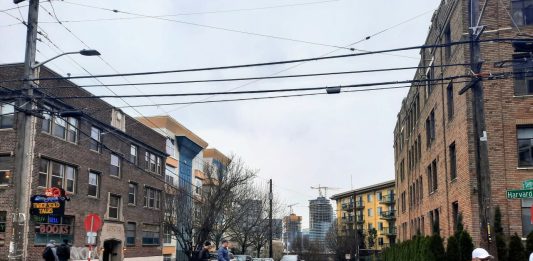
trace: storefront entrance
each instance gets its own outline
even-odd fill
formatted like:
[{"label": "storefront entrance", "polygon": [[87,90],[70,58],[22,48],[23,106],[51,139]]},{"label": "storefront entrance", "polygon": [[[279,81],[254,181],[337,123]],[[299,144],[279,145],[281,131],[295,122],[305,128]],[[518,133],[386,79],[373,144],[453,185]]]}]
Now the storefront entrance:
[{"label": "storefront entrance", "polygon": [[122,259],[121,252],[122,254],[122,244],[120,240],[112,239],[108,239],[110,240],[105,240],[103,244],[104,246],[103,254],[102,259],[104,261],[121,261]]}]

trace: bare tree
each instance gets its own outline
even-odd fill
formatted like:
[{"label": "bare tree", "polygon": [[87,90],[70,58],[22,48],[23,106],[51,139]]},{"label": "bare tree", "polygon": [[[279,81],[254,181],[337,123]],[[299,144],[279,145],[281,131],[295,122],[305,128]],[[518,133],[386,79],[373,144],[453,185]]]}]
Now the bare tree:
[{"label": "bare tree", "polygon": [[[167,230],[171,232],[173,238],[177,239],[179,245],[187,257],[192,258],[194,251],[198,250],[204,241],[215,239],[217,243],[223,236],[229,228],[239,220],[239,215],[232,211],[228,211],[241,196],[244,191],[243,188],[248,186],[256,176],[256,172],[245,167],[243,162],[239,159],[232,158],[229,162],[220,166],[216,166],[208,164],[204,165],[204,174],[206,178],[202,191],[202,195],[196,199],[192,194],[192,185],[184,182],[180,184],[179,188],[171,186],[167,186],[165,203],[164,220],[164,225]],[[219,238],[212,238],[216,236]]]}]

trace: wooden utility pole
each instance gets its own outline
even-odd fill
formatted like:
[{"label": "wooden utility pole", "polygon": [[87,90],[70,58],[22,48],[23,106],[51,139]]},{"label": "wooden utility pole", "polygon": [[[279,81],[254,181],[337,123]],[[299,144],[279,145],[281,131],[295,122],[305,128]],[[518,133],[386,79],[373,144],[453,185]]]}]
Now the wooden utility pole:
[{"label": "wooden utility pole", "polygon": [[269,257],[272,258],[273,258],[273,222],[272,218],[273,210],[273,194],[272,183],[272,179],[270,179],[269,182]]},{"label": "wooden utility pole", "polygon": [[[15,156],[15,190],[14,207],[12,217],[13,232],[11,238],[8,258],[11,260],[26,260],[27,256],[28,234],[30,232],[28,228],[29,216],[29,203],[34,152],[33,148],[35,135],[35,117],[29,113],[34,110],[34,105],[31,99],[33,95],[33,85],[31,81],[34,77],[35,71],[33,67],[35,63],[38,20],[39,0],[29,0],[28,13],[26,44],[24,67],[23,83],[20,87],[24,98],[17,99],[16,106],[25,109],[18,112],[16,121],[17,141]],[[22,1],[14,0],[15,5]]]},{"label": "wooden utility pole", "polygon": [[[491,253],[495,253],[495,244],[491,244],[492,242],[490,231],[491,206],[491,187],[488,152],[488,140],[485,123],[484,100],[484,93],[482,84],[480,80],[474,79],[471,84],[472,94],[472,103],[474,124],[474,128],[476,148],[476,167],[479,213],[479,226],[481,238],[481,247],[485,248]],[[471,70],[476,74],[480,72],[482,67],[481,52],[480,44],[479,40],[485,27],[480,25],[481,19],[487,6],[487,0],[484,3],[483,7],[480,9],[479,0],[470,0],[470,54]]]}]

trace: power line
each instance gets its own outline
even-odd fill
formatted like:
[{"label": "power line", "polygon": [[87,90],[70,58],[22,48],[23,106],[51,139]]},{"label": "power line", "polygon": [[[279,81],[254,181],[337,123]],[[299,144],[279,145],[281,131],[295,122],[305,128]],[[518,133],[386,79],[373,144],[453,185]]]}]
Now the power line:
[{"label": "power line", "polygon": [[[89,19],[71,20],[61,20],[61,22],[66,23],[96,22],[101,21],[129,20],[143,19],[152,18],[152,17],[157,18],[167,17],[182,16],[198,15],[211,14],[228,13],[235,12],[250,11],[270,9],[299,6],[310,5],[341,1],[339,0],[328,0],[326,1],[319,1],[299,3],[269,6],[262,7],[248,8],[221,10],[209,11],[197,12],[181,13],[162,15],[151,15],[151,17],[142,17],[136,16],[130,17],[108,18]],[[45,21],[39,23],[58,23],[51,21],[47,22]]]},{"label": "power line", "polygon": [[[57,99],[91,99],[114,98],[135,98],[158,97],[174,97],[195,96],[218,95],[235,95],[248,94],[288,92],[314,91],[319,90],[328,90],[331,88],[357,88],[384,85],[404,84],[413,83],[425,83],[432,84],[436,82],[465,78],[475,78],[480,76],[472,75],[455,75],[457,76],[452,76],[435,79],[408,80],[365,83],[344,85],[340,85],[315,87],[280,89],[253,90],[243,91],[237,91],[229,92],[225,91],[221,92],[207,92],[185,93],[175,93],[153,94],[140,95],[136,94],[126,95],[104,95],[82,96],[64,96],[54,97]],[[504,76],[520,73],[507,72],[489,75],[492,77],[506,77]],[[37,99],[42,99],[42,97],[34,97]]]},{"label": "power line", "polygon": [[296,39],[285,37],[271,35],[239,30],[209,25],[201,24],[190,22],[172,19],[142,14],[125,11],[122,11],[117,9],[113,9],[85,4],[75,3],[67,1],[61,1],[64,3],[95,9],[107,11],[110,11],[114,13],[120,13],[159,20],[168,21],[188,25],[199,27],[230,32],[242,34],[269,38],[288,41],[308,44],[312,45],[329,47],[340,48],[352,51],[356,51],[356,49],[351,48],[347,48],[335,45],[328,44]]},{"label": "power line", "polygon": [[153,85],[185,84],[194,83],[220,82],[235,81],[262,80],[277,79],[288,78],[311,77],[321,76],[338,75],[349,74],[368,73],[392,71],[420,69],[445,67],[466,66],[470,66],[470,63],[460,63],[456,64],[448,64],[428,66],[420,66],[402,67],[390,68],[374,69],[350,71],[330,72],[323,73],[305,74],[275,76],[262,76],[238,78],[211,79],[201,80],[172,81],[155,82],[127,83],[96,85],[78,85],[74,86],[70,85],[47,87],[41,87],[41,89],[49,89],[72,88],[77,88],[81,87],[85,88],[102,87],[132,86]]},{"label": "power line", "polygon": [[[224,66],[210,67],[186,69],[151,71],[131,73],[113,74],[107,74],[83,76],[59,77],[45,77],[34,79],[34,81],[55,80],[69,80],[73,79],[96,78],[123,77],[121,76],[136,76],[160,74],[191,72],[232,69],[252,67],[268,66],[284,64],[296,63],[322,60],[343,58],[361,56],[401,51],[428,48],[440,48],[471,43],[473,42],[469,40],[453,42],[445,44],[422,45],[388,49],[359,53],[339,55],[318,57],[299,59],[269,62]],[[495,38],[491,39],[477,40],[480,42],[492,43],[493,42],[511,42],[519,38]],[[10,80],[6,80],[0,81],[0,83],[18,81],[23,81],[19,79],[12,79]],[[533,39],[519,39],[523,41],[533,42]]]}]

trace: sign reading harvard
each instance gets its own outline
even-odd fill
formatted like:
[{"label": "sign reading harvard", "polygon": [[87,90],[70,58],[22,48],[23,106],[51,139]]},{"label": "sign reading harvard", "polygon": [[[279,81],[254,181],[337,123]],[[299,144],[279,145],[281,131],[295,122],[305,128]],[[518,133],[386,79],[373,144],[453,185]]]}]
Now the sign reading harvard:
[{"label": "sign reading harvard", "polygon": [[524,199],[533,198],[533,189],[523,189],[519,190],[507,190],[507,199]]}]

